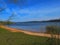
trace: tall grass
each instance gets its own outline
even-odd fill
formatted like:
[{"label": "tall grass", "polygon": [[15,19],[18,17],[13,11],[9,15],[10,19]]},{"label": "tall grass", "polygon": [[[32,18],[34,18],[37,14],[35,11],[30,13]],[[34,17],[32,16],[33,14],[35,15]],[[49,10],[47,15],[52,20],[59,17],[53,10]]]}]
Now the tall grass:
[{"label": "tall grass", "polygon": [[[47,38],[49,39],[46,41],[50,42],[47,44],[52,45],[60,45],[60,37],[59,39],[60,31],[60,26],[56,26],[52,25],[54,26],[47,26],[46,29],[46,33],[47,33],[51,34],[51,38]],[[57,40],[55,35],[55,39],[53,38],[55,33],[56,34],[58,35],[58,39]]]},{"label": "tall grass", "polygon": [[49,33],[52,34],[50,33],[55,34],[60,34],[60,26],[56,26],[52,25],[53,26],[47,26],[46,29],[46,33]]}]

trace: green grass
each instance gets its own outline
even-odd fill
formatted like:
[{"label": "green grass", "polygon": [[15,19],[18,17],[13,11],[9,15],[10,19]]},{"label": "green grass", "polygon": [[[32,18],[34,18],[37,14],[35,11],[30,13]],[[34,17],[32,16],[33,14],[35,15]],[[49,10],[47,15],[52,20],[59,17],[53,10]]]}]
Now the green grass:
[{"label": "green grass", "polygon": [[[48,39],[50,39],[45,37],[31,36],[31,35],[28,35],[23,33],[18,33],[18,32],[13,33],[13,32],[10,32],[4,29],[0,28],[0,45],[49,45],[49,43],[48,43],[49,40]],[[48,40],[48,41],[47,40]]]}]

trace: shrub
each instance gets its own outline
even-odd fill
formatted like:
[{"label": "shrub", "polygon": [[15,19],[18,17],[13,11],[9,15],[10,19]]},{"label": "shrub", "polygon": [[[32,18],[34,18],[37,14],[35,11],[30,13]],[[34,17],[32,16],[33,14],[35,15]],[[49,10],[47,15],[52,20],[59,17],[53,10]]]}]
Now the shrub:
[{"label": "shrub", "polygon": [[46,33],[48,33],[59,34],[60,32],[60,27],[58,26],[47,26],[46,29]]}]

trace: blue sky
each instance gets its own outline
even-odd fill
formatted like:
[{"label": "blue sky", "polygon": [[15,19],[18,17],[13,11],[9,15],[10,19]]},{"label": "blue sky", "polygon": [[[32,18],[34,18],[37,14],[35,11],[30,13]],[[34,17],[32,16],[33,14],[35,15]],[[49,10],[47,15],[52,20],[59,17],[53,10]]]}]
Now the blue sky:
[{"label": "blue sky", "polygon": [[[60,17],[60,0],[17,0],[16,4],[15,2],[14,4],[13,0],[1,0],[0,3],[0,7],[5,7],[5,10],[1,11],[0,14],[0,20],[6,21],[8,18],[8,17],[12,15],[13,12],[15,14],[12,20],[10,21],[20,21],[18,22],[22,21],[20,22],[25,21],[37,21],[46,20],[55,19],[59,19]],[[2,2],[2,3],[1,4],[1,2]]]}]

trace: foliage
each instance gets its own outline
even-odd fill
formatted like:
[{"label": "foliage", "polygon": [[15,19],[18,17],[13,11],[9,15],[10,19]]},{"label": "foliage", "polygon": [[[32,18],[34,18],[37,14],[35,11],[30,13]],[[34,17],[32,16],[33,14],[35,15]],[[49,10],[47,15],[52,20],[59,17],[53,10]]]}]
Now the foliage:
[{"label": "foliage", "polygon": [[[60,27],[58,26],[47,26],[46,29],[46,33],[47,33],[51,34],[51,38],[47,38],[49,39],[46,41],[50,42],[46,44],[51,45],[60,45],[59,41],[60,43],[60,39],[58,38],[58,39],[54,39],[53,36],[54,38],[54,34],[57,34],[58,36],[59,37],[60,33]],[[55,38],[56,38],[56,37],[55,36]]]},{"label": "foliage", "polygon": [[[33,36],[29,35],[19,32],[12,32],[5,30],[7,29],[0,28],[0,45],[52,45],[56,42],[54,41],[59,39],[46,38],[46,37]],[[60,43],[59,43],[58,45],[60,45]],[[59,41],[60,42],[60,39]]]},{"label": "foliage", "polygon": [[46,41],[46,44],[49,45],[60,45],[60,39],[50,38],[49,37]]},{"label": "foliage", "polygon": [[7,21],[0,21],[0,24],[6,25],[11,24],[13,24],[13,22]]},{"label": "foliage", "polygon": [[51,33],[56,34],[60,33],[60,27],[58,26],[47,26],[46,29],[46,33]]}]

